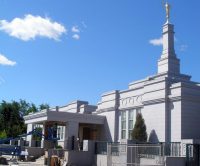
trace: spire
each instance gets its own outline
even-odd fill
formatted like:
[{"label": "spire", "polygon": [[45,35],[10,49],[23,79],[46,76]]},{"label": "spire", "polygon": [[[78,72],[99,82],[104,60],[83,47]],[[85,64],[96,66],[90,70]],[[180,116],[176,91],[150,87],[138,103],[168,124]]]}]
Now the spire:
[{"label": "spire", "polygon": [[170,14],[170,6],[167,2],[165,5],[166,9],[166,17],[167,21],[166,22],[163,26],[162,39],[163,37],[163,48],[161,57],[159,61],[158,62],[158,73],[165,73],[163,72],[179,74],[180,72],[180,65],[179,60],[176,56],[174,46],[174,25],[170,23],[169,24]]}]

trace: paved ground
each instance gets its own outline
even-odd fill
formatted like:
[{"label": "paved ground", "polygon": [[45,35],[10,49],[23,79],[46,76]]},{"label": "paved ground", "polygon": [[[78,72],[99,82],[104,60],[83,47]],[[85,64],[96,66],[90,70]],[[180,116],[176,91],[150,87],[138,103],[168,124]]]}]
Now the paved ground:
[{"label": "paved ground", "polygon": [[44,166],[44,158],[42,157],[38,159],[34,162],[29,162],[17,161],[17,159],[13,158],[11,157],[13,156],[2,156],[7,159],[9,165],[12,166]]}]

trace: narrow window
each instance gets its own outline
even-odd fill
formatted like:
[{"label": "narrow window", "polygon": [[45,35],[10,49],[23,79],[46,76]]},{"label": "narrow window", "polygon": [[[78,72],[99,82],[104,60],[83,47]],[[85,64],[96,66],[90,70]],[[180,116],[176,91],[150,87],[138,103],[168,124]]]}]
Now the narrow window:
[{"label": "narrow window", "polygon": [[61,126],[61,128],[60,139],[63,140],[64,138],[64,126]]},{"label": "narrow window", "polygon": [[126,138],[126,111],[122,111],[121,114],[121,138],[124,139]]},{"label": "narrow window", "polygon": [[61,130],[61,126],[58,126],[57,129],[57,138],[60,138],[61,140],[60,135],[60,130],[61,132],[60,128]]},{"label": "narrow window", "polygon": [[136,111],[137,114],[141,114],[141,108],[137,108]]},{"label": "narrow window", "polygon": [[57,138],[61,138],[59,139],[62,140],[64,139],[64,126],[58,126],[57,129]]},{"label": "narrow window", "polygon": [[129,110],[128,115],[128,138],[131,139],[132,139],[132,134],[133,126],[134,114],[134,110]]}]

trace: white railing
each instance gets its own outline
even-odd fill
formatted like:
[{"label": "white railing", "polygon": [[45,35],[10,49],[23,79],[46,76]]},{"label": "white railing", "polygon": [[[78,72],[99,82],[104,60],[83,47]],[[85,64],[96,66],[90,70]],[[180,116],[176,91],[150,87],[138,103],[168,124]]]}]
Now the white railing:
[{"label": "white railing", "polygon": [[120,144],[109,144],[108,147],[108,154],[107,152],[108,158],[108,166],[119,166],[117,165],[126,166],[164,166],[165,164],[163,152],[163,148],[161,144],[136,144],[132,145]]}]

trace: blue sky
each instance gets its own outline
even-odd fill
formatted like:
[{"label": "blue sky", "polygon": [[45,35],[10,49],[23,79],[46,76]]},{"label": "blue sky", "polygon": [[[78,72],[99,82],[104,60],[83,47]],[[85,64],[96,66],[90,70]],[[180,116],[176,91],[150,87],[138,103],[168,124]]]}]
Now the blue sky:
[{"label": "blue sky", "polygon": [[[161,36],[162,26],[165,21],[165,12],[163,8],[161,0],[96,0],[25,0],[16,1],[10,0],[0,0],[0,93],[0,100],[16,100],[23,99],[37,104],[48,103],[52,106],[60,105],[64,105],[71,101],[79,99],[88,101],[92,104],[96,104],[100,99],[101,94],[105,92],[117,89],[122,90],[127,88],[129,83],[135,80],[142,79],[157,72],[157,61],[161,54],[162,47],[152,45],[149,41],[153,39],[159,39]],[[200,26],[200,0],[187,1],[171,1],[172,8],[171,21],[175,25],[176,49],[177,56],[181,59],[181,69],[182,73],[192,75],[192,80],[196,81],[200,81],[200,53],[199,40],[200,36],[199,32]]]}]

